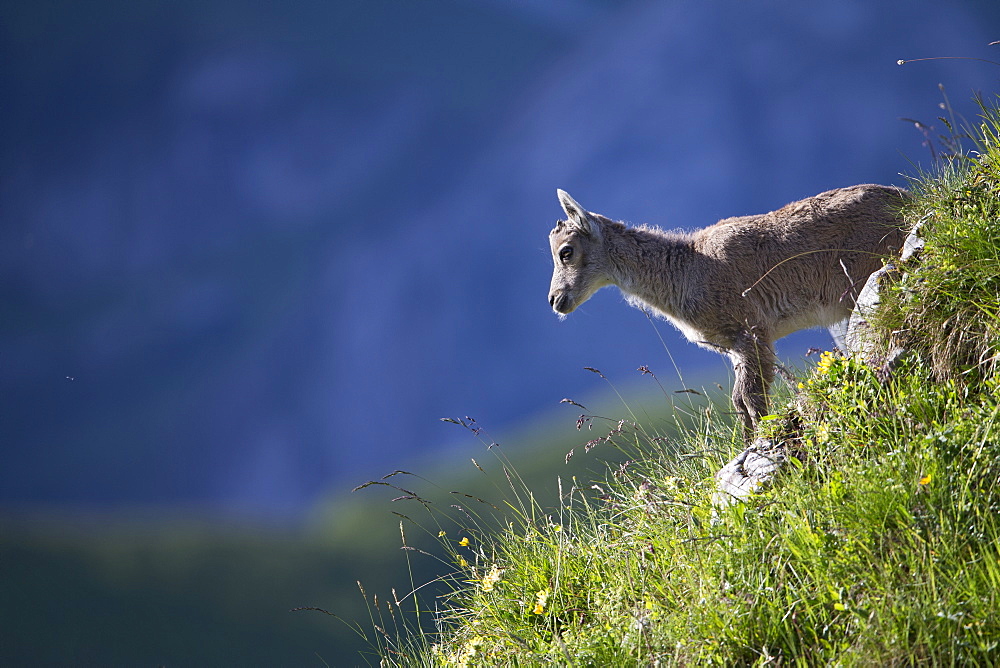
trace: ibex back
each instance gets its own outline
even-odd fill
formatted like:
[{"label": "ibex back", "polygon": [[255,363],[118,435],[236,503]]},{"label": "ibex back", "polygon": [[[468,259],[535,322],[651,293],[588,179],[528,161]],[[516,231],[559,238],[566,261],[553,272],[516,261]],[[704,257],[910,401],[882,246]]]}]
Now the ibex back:
[{"label": "ibex back", "polygon": [[850,316],[856,296],[870,274],[882,266],[883,257],[898,252],[904,239],[900,209],[906,194],[902,189],[876,185],[860,185],[825,192],[766,214],[725,219],[692,233],[667,232],[649,226],[630,227],[584,209],[562,189],[557,193],[568,220],[558,222],[549,236],[554,268],[548,300],[557,315],[568,315],[604,286],[618,285],[630,304],[663,317],[675,324],[690,342],[727,354],[736,370],[732,401],[749,432],[767,411],[768,391],[775,369],[774,341],[798,330],[813,327],[834,328]]}]

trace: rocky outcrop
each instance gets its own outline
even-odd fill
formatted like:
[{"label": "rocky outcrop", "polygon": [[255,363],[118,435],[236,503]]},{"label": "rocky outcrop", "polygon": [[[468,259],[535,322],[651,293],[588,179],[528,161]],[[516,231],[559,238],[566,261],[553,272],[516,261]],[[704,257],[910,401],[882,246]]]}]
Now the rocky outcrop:
[{"label": "rocky outcrop", "polygon": [[720,469],[715,476],[717,489],[712,502],[720,508],[742,500],[765,487],[784,465],[788,457],[784,442],[768,438],[757,438],[753,444]]},{"label": "rocky outcrop", "polygon": [[[903,275],[897,267],[906,263],[912,258],[916,257],[924,246],[924,240],[918,235],[923,222],[918,222],[909,233],[904,243],[898,263],[890,263],[869,276],[856,301],[855,308],[849,320],[844,340],[846,348],[845,352],[869,361],[875,358],[878,352],[870,334],[870,327],[869,319],[880,303],[880,293],[886,287],[898,281]],[[886,361],[898,359],[904,351],[895,349],[887,352]]]}]

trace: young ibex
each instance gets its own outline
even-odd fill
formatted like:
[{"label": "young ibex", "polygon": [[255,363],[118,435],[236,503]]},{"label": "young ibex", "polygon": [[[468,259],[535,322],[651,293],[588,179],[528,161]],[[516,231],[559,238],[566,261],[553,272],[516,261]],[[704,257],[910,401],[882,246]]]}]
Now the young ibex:
[{"label": "young ibex", "polygon": [[631,305],[669,319],[692,343],[727,354],[736,370],[732,401],[749,434],[767,409],[768,390],[774,375],[776,360],[773,342],[793,332],[814,326],[833,328],[850,316],[856,296],[870,274],[881,267],[883,257],[898,252],[905,237],[899,210],[907,193],[898,188],[875,185],[861,185],[825,192],[766,214],[725,219],[692,233],[667,232],[649,226],[630,227],[584,209],[562,189],[557,193],[568,220],[558,222],[549,236],[554,268],[548,299],[553,309],[561,318],[573,311],[604,286],[618,285]]}]

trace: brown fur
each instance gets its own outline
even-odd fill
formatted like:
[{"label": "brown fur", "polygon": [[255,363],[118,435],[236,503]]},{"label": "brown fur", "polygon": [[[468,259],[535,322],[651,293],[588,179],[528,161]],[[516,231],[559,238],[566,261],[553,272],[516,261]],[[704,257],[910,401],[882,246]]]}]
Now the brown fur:
[{"label": "brown fur", "polygon": [[558,222],[549,237],[555,267],[548,298],[557,315],[566,316],[603,286],[617,285],[631,304],[670,320],[691,341],[729,356],[736,372],[732,401],[749,431],[767,410],[767,397],[776,362],[773,341],[803,328],[837,326],[851,314],[855,298],[870,274],[882,266],[884,257],[898,252],[905,236],[899,210],[907,193],[897,188],[875,185],[859,185],[825,192],[766,214],[729,218],[692,233],[668,232],[647,226],[631,227],[587,211],[562,190],[557,193],[568,220]]}]

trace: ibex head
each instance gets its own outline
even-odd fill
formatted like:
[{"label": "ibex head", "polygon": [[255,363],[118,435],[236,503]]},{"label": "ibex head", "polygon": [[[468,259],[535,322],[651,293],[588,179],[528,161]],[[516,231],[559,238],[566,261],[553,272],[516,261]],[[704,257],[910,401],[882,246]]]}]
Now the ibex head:
[{"label": "ibex head", "polygon": [[599,289],[612,283],[608,271],[608,259],[602,232],[602,216],[588,212],[563,190],[558,190],[557,194],[561,205],[567,216],[567,220],[557,222],[549,237],[554,266],[549,295],[549,303],[558,315],[564,316],[574,310],[588,299]]}]

